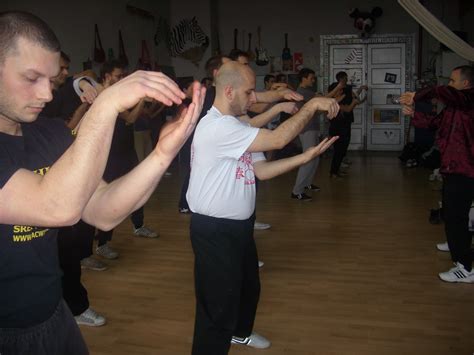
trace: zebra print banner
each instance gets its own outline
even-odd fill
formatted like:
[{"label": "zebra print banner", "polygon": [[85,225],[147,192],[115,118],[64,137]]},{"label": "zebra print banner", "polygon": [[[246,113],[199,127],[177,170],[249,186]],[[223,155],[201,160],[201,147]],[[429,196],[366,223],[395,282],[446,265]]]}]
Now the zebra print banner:
[{"label": "zebra print banner", "polygon": [[177,25],[172,28],[165,19],[161,18],[159,20],[154,39],[157,46],[162,42],[165,42],[167,48],[170,56],[175,57],[181,57],[189,60],[197,66],[203,55],[209,45],[209,37],[204,32],[198,23],[196,17],[192,17],[194,18],[181,20]]}]

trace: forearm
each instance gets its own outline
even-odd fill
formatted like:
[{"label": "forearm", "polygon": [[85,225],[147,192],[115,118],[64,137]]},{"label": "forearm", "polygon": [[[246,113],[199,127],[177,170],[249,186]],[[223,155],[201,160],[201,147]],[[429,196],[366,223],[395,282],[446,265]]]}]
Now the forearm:
[{"label": "forearm", "polygon": [[247,122],[252,126],[258,128],[264,127],[265,126],[280,113],[277,107],[273,106],[273,107],[266,111],[258,115],[251,118],[248,116],[243,116],[243,120]]},{"label": "forearm", "polygon": [[272,134],[275,138],[274,141],[277,145],[272,149],[281,149],[290,142],[300,133],[313,117],[315,112],[313,108],[312,110],[307,103],[293,116],[289,119],[286,120],[281,124],[274,130],[273,129]]},{"label": "forearm", "polygon": [[272,161],[263,161],[258,163],[254,165],[255,175],[261,180],[266,180],[283,174],[294,169],[295,168],[306,163],[303,153],[295,156],[288,158]]},{"label": "forearm", "polygon": [[280,90],[271,90],[267,91],[261,92],[256,92],[256,97],[257,103],[271,103],[276,102],[282,99],[283,99],[282,94],[278,91]]},{"label": "forearm", "polygon": [[437,86],[435,87],[426,88],[416,93],[413,99],[415,102],[420,101],[429,101],[434,98],[437,98],[447,106],[466,108],[470,107],[472,105],[468,96],[464,95],[461,91],[448,86]]},{"label": "forearm", "polygon": [[35,186],[28,186],[31,191],[31,198],[34,206],[34,199],[39,199],[42,205],[48,206],[50,212],[39,213],[37,218],[41,218],[36,225],[46,225],[51,226],[72,225],[79,219],[83,209],[101,180],[107,159],[116,115],[110,108],[97,103],[85,115],[81,127],[73,143],[59,159],[49,169],[47,174],[42,177]]},{"label": "forearm", "polygon": [[104,184],[100,186],[90,200],[85,209],[82,217],[86,222],[96,226],[103,230],[110,230],[123,221],[132,212],[144,205],[154,191],[159,182],[169,166],[172,159],[158,155],[155,151],[131,171],[127,174],[109,184]]},{"label": "forearm", "polygon": [[249,111],[257,113],[262,113],[268,110],[271,104],[269,103],[256,103],[250,106]]}]

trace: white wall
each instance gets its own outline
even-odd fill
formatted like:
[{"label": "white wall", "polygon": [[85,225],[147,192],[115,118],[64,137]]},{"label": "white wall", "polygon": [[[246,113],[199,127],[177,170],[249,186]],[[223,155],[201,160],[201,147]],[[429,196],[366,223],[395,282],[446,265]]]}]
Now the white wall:
[{"label": "white wall", "polygon": [[[82,68],[82,62],[92,55],[94,32],[94,23],[98,23],[105,49],[112,47],[116,55],[118,51],[118,29],[122,30],[131,68],[135,67],[140,51],[140,43],[143,38],[147,40],[154,58],[158,58],[158,63],[174,65],[177,76],[194,76],[199,79],[205,76],[203,66],[211,54],[210,45],[198,68],[188,60],[180,58],[170,58],[163,43],[156,49],[153,39],[157,23],[128,13],[124,6],[129,3],[140,8],[147,9],[155,14],[157,20],[159,16],[169,19],[172,25],[178,23],[181,19],[196,16],[204,31],[210,36],[210,0],[191,1],[185,0],[108,0],[100,1],[86,0],[74,2],[68,2],[57,0],[3,0],[0,4],[0,11],[15,9],[30,11],[45,19],[57,34],[65,51],[70,55],[73,61],[71,66],[72,72]],[[418,25],[398,4],[396,0],[367,0],[362,2],[358,0],[301,1],[293,3],[288,1],[268,0],[219,0],[219,33],[221,46],[225,54],[233,47],[233,28],[253,33],[253,48],[256,43],[256,29],[258,25],[262,26],[262,43],[270,55],[280,57],[285,32],[289,32],[289,46],[293,52],[303,52],[305,65],[319,70],[319,35],[324,34],[350,34],[355,33],[352,19],[347,15],[350,7],[358,7],[362,10],[369,11],[375,6],[383,7],[384,13],[378,20],[375,33],[418,33]],[[444,21],[450,28],[468,31],[471,44],[474,40],[474,12],[473,8],[461,17],[459,13],[459,0],[446,1],[442,0],[425,0],[426,5],[436,16]],[[423,69],[427,66],[430,55],[439,49],[439,43],[425,31],[423,42]],[[268,73],[269,67],[255,67],[258,75]]]},{"label": "white wall", "polygon": [[[289,46],[293,52],[303,52],[305,65],[318,70],[320,53],[319,38],[321,34],[352,34],[357,32],[353,26],[353,21],[348,15],[350,8],[357,7],[362,11],[369,11],[375,6],[382,7],[384,14],[377,21],[375,32],[379,34],[394,33],[418,33],[418,24],[403,9],[396,0],[362,1],[356,0],[300,1],[293,3],[288,1],[268,0],[219,0],[219,33],[221,45],[224,53],[228,53],[233,46],[233,28],[253,33],[253,48],[256,43],[256,26],[262,26],[262,44],[267,50],[270,55],[280,57],[284,42],[284,33],[289,32]],[[209,0],[197,1],[191,4],[186,0],[171,0],[171,18],[176,22],[183,18],[196,15],[205,31],[210,35],[209,15],[210,9]],[[461,29],[458,0],[447,1],[443,0],[426,0],[426,6],[451,29]],[[210,55],[209,49],[198,68],[183,59],[173,59],[173,64],[178,75],[196,75],[199,79],[203,74],[202,67],[204,62]],[[424,31],[422,68],[425,69],[432,54],[439,50],[439,42]],[[269,67],[255,67],[257,74],[264,74],[269,71]],[[469,23],[465,20],[465,28],[470,26],[471,36],[474,37],[472,25],[473,21]],[[415,50],[418,51],[418,37],[416,35]]]},{"label": "white wall", "polygon": [[[134,69],[139,58],[142,38],[146,40],[154,58],[157,54],[153,41],[156,26],[154,22],[126,11],[126,4],[129,3],[141,8],[149,9],[153,13],[169,17],[169,1],[134,0],[136,1],[120,0],[93,1],[93,0],[72,1],[50,0],[46,1],[18,0],[12,1],[8,0],[0,2],[0,11],[11,10],[20,10],[32,12],[47,22],[55,32],[59,39],[63,49],[71,58],[71,72],[76,72],[82,70],[82,62],[92,57],[94,36],[94,23],[98,24],[103,46],[106,52],[108,48],[113,48],[116,57],[118,53],[118,30],[121,30],[125,45],[125,50],[130,63],[130,69]],[[163,49],[158,55],[169,65],[169,60]]]},{"label": "white wall", "polygon": [[[361,1],[349,0],[315,1],[303,1],[292,3],[288,1],[262,0],[219,0],[219,35],[222,49],[224,53],[228,53],[233,46],[233,29],[237,27],[240,31],[252,32],[252,47],[256,46],[256,30],[259,24],[262,28],[262,45],[266,48],[269,55],[280,57],[284,42],[284,33],[289,32],[289,46],[293,52],[303,52],[305,64],[315,69],[319,69],[319,35],[324,34],[349,34],[354,33],[353,20],[348,15],[350,8],[359,6]],[[394,0],[376,1],[365,1],[360,9],[369,11],[375,6],[381,6],[385,14],[377,20],[376,33],[416,33],[418,26]],[[196,14],[204,29],[210,35],[209,16],[209,0],[200,1],[190,5],[187,0],[172,0],[171,7],[171,18],[176,21],[191,14]],[[183,59],[174,59],[173,63],[178,74],[191,76],[196,68]],[[265,74],[270,69],[266,67],[255,67],[257,74]],[[202,65],[210,55],[209,49],[207,55],[203,60],[199,69],[198,73],[202,73]],[[245,41],[245,49],[247,49],[247,41]],[[241,47],[241,37],[238,42]]]}]

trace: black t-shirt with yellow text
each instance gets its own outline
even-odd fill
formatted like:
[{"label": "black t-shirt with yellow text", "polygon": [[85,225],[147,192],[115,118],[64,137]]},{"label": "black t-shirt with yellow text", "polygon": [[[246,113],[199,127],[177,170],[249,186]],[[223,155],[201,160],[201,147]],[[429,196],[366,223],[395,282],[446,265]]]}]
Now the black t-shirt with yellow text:
[{"label": "black t-shirt with yellow text", "polygon": [[[58,231],[53,228],[34,226],[10,225],[0,224],[0,328],[26,328],[42,322],[49,318],[53,313],[61,297],[61,273],[59,265],[56,236]],[[22,136],[16,136],[0,133],[0,189],[4,186],[15,172],[20,169],[26,169],[41,175],[45,175],[53,163],[60,157],[73,141],[71,133],[62,120],[52,119],[39,119],[32,123],[22,124]],[[31,206],[40,210],[42,206]]]}]

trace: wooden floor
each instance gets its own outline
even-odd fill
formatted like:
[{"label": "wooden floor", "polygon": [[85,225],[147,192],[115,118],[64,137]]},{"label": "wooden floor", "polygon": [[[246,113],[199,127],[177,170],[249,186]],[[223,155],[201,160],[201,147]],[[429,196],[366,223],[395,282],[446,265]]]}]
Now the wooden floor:
[{"label": "wooden floor", "polygon": [[[262,289],[255,329],[273,342],[268,351],[232,346],[230,354],[300,355],[304,354],[345,355],[474,354],[474,285],[442,283],[436,274],[451,267],[449,254],[436,251],[435,244],[444,240],[443,227],[430,225],[427,220],[429,208],[435,207],[439,194],[427,180],[429,170],[420,169],[405,170],[393,154],[375,154],[352,156],[354,163],[350,170],[350,177],[342,181],[330,180],[328,176],[329,160],[324,159],[315,183],[322,188],[308,204],[289,199],[295,172],[261,184],[258,196],[257,220],[272,224],[271,230],[255,232],[260,259],[266,262],[260,273]],[[193,256],[188,233],[189,216],[178,214],[177,203],[183,172],[177,165],[172,168],[173,176],[163,180],[145,210],[147,224],[159,231],[161,237],[154,241],[131,236],[131,223],[127,220],[118,228],[111,245],[120,252],[120,259],[109,262],[110,268],[105,272],[84,271],[84,280],[89,292],[92,307],[107,317],[108,325],[98,328],[81,328],[92,354],[190,354],[194,321]]]}]

